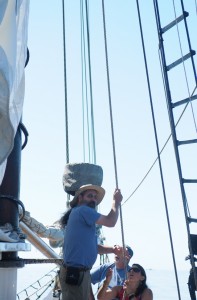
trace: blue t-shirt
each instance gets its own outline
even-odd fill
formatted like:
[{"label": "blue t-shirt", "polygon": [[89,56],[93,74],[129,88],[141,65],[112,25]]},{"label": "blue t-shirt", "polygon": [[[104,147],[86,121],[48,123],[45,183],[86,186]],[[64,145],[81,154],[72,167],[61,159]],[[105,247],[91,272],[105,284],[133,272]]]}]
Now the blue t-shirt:
[{"label": "blue t-shirt", "polygon": [[69,266],[86,267],[90,269],[96,260],[98,251],[96,230],[95,223],[99,218],[101,214],[96,211],[96,210],[85,205],[81,205],[73,208],[70,214],[66,229],[66,233],[64,237],[64,246],[63,253],[64,263]]},{"label": "blue t-shirt", "polygon": [[113,272],[112,273],[112,278],[109,284],[110,289],[111,288],[115,286],[122,286],[124,282],[125,278],[125,270],[123,269],[117,269],[115,263],[111,264],[112,263],[108,263],[102,265],[97,268],[92,270],[91,273],[91,282],[94,284],[99,283],[99,287],[101,286],[106,277],[106,274],[109,268],[111,268]]}]

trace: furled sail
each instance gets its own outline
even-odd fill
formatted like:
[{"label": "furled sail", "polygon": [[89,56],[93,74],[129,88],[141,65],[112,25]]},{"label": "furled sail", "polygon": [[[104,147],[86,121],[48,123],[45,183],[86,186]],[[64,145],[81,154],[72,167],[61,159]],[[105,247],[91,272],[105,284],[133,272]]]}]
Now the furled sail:
[{"label": "furled sail", "polygon": [[0,185],[4,175],[6,164],[6,160],[13,148],[15,134],[18,126],[21,119],[23,106],[25,81],[24,76],[24,69],[27,56],[27,36],[28,22],[29,0],[4,0],[0,2],[0,146]]}]

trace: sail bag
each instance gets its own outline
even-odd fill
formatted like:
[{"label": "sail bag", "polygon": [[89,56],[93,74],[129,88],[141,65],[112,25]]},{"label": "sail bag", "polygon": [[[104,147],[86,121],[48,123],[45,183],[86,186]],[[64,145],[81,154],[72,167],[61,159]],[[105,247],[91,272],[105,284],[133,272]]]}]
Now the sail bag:
[{"label": "sail bag", "polygon": [[67,193],[73,196],[75,195],[75,193],[81,186],[89,184],[101,186],[103,179],[103,171],[101,166],[89,163],[67,163],[65,167],[63,177],[63,187],[66,193]]}]

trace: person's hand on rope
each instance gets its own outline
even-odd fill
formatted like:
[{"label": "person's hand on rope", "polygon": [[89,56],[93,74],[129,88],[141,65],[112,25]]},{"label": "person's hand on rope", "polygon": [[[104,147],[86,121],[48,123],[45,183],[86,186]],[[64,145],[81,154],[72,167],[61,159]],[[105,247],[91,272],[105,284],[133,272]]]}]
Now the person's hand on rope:
[{"label": "person's hand on rope", "polygon": [[124,253],[124,257],[127,263],[130,261],[131,257],[132,257],[127,248],[125,248]]},{"label": "person's hand on rope", "polygon": [[114,245],[113,249],[113,253],[118,256],[122,253],[123,249],[124,248],[118,245]]},{"label": "person's hand on rope", "polygon": [[119,212],[120,204],[123,198],[121,193],[120,189],[116,188],[113,195],[112,206],[111,210],[108,215],[100,215],[99,219],[95,222],[97,223],[95,224],[102,225],[109,227],[114,227],[117,221],[119,214]]},{"label": "person's hand on rope", "polygon": [[123,247],[118,245],[114,245],[113,253],[119,257],[120,258],[125,260],[127,264],[130,261],[131,257],[131,256],[127,248],[123,248]]},{"label": "person's hand on rope", "polygon": [[116,188],[114,193],[113,196],[113,200],[114,200],[116,205],[120,205],[123,198],[122,194],[121,193],[120,189]]}]

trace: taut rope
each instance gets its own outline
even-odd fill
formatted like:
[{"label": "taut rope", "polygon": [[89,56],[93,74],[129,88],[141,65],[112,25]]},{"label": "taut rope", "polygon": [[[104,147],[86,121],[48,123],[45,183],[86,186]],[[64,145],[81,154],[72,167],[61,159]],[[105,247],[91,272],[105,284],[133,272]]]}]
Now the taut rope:
[{"label": "taut rope", "polygon": [[[109,72],[108,55],[107,42],[106,31],[105,12],[104,0],[102,0],[102,5],[103,23],[104,36],[105,50],[106,65],[107,79],[108,94],[109,106],[110,116],[111,130],[112,142],[113,154],[114,164],[115,176],[116,188],[118,188],[118,179],[117,164],[116,159],[115,140],[114,133],[113,120],[112,105],[111,96],[110,83]],[[124,249],[125,247],[124,234],[123,223],[122,208],[120,205],[120,221],[121,227],[122,243]],[[126,263],[125,265],[125,275],[126,273]]]}]

